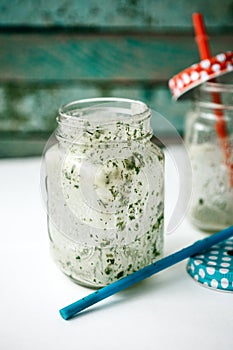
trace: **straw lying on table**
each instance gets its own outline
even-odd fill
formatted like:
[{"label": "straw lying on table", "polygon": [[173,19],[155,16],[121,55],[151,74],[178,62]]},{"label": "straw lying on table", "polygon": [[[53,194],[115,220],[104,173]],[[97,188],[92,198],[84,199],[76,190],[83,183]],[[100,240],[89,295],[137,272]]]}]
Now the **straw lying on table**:
[{"label": "straw lying on table", "polygon": [[[228,136],[227,131],[227,127],[223,111],[216,108],[214,111],[217,121],[215,127],[216,133],[219,139],[222,150],[224,155],[225,163],[228,168],[230,180],[230,186],[233,187],[233,165],[231,162],[231,145]],[[208,44],[208,37],[205,29],[204,20],[200,13],[194,13],[192,17],[194,29],[196,34],[195,39],[199,50],[200,58],[203,60],[211,58],[211,53],[210,48]],[[221,103],[221,97],[218,92],[212,92],[211,95],[213,103],[220,105]],[[214,80],[211,81],[214,82]]]},{"label": "straw lying on table", "polygon": [[81,311],[96,303],[133,285],[179,262],[189,257],[197,254],[204,250],[208,249],[212,246],[233,236],[233,225],[231,227],[207,237],[207,238],[200,240],[189,246],[156,262],[121,279],[96,291],[64,308],[60,310],[60,315],[66,320],[71,318]]}]

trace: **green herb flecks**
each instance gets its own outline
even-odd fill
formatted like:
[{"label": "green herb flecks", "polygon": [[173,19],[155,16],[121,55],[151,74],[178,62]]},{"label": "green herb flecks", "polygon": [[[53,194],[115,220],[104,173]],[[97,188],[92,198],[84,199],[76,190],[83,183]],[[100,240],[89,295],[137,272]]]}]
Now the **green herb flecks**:
[{"label": "green herb flecks", "polygon": [[116,227],[121,231],[123,231],[124,230],[126,226],[126,222],[122,220],[122,221],[117,222]]},{"label": "green herb flecks", "polygon": [[129,157],[130,158],[124,160],[124,165],[127,170],[135,170],[136,174],[139,174],[140,170],[140,166],[137,164],[136,163],[135,158],[136,157],[133,156]]}]

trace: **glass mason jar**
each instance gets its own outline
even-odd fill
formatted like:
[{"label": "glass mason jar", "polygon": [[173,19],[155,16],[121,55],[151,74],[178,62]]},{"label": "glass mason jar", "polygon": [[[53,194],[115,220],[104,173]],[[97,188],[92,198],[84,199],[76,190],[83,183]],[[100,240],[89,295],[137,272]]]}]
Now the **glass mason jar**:
[{"label": "glass mason jar", "polygon": [[233,224],[233,85],[221,83],[208,82],[197,88],[195,97],[194,110],[189,114],[186,126],[186,142],[188,147],[193,173],[192,179],[193,183],[193,191],[190,212],[190,219],[198,228],[209,231],[214,231],[222,229]]},{"label": "glass mason jar", "polygon": [[143,102],[117,98],[97,98],[92,99],[76,101],[66,105],[59,110],[58,125],[56,132],[56,143],[45,152],[48,219],[48,226],[51,250],[54,259],[65,274],[78,283],[90,287],[99,288],[154,262],[161,255],[163,247],[164,200],[164,157],[162,151],[151,142],[152,132],[150,125],[151,112]]}]

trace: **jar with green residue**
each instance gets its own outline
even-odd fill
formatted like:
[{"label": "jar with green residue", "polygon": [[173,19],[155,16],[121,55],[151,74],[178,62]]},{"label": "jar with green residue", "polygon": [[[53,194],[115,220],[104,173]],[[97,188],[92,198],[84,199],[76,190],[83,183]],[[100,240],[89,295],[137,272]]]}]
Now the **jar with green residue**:
[{"label": "jar with green residue", "polygon": [[197,88],[195,96],[194,109],[189,115],[186,127],[186,141],[193,170],[192,181],[193,192],[190,210],[190,219],[198,228],[209,231],[217,231],[233,224],[233,84],[225,83],[208,82]]},{"label": "jar with green residue", "polygon": [[62,271],[77,283],[94,288],[99,288],[142,268],[160,258],[163,248],[164,206],[164,157],[162,152],[156,145],[151,142],[152,132],[150,125],[151,112],[143,102],[116,98],[100,98],[72,102],[61,108],[57,119],[56,142],[45,152],[48,224],[51,252],[54,259]]}]

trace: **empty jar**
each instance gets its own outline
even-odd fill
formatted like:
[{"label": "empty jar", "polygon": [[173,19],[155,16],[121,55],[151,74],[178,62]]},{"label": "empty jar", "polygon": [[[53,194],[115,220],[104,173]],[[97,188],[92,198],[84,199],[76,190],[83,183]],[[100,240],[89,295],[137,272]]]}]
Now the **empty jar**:
[{"label": "empty jar", "polygon": [[152,132],[150,125],[151,112],[145,104],[138,101],[116,98],[98,98],[72,102],[61,108],[57,120],[56,141],[45,153],[48,220],[48,227],[51,251],[54,259],[62,271],[77,283],[90,287],[98,288],[104,286],[153,262],[160,257],[163,249],[164,193],[164,157],[162,151],[151,142]]}]

